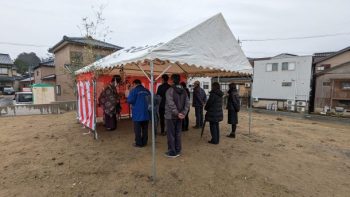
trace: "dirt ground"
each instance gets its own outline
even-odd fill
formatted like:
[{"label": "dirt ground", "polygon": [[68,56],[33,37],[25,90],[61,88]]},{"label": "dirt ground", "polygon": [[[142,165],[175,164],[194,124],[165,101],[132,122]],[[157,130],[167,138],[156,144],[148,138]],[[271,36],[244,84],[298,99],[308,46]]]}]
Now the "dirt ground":
[{"label": "dirt ground", "polygon": [[241,112],[237,139],[226,138],[228,127],[225,122],[221,123],[221,140],[219,145],[212,145],[207,143],[210,137],[208,127],[200,140],[200,130],[193,130],[183,133],[183,154],[174,160],[163,156],[167,146],[166,137],[157,136],[157,182],[153,185],[149,177],[151,173],[151,145],[141,149],[132,147],[134,137],[131,121],[122,119],[116,132],[107,132],[100,128],[100,139],[96,142],[90,135],[83,135],[86,130],[76,123],[74,111],[59,115],[8,117],[0,118],[0,196],[202,196],[332,196],[350,196],[350,126],[348,126],[260,114],[253,114],[252,134],[248,137],[248,117],[246,112]]}]

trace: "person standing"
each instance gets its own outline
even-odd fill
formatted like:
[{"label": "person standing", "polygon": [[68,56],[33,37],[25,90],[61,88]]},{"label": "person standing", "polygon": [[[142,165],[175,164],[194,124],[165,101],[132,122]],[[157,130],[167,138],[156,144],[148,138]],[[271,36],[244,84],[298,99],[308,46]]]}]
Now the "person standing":
[{"label": "person standing", "polygon": [[240,105],[239,96],[237,91],[236,84],[232,83],[229,84],[228,99],[226,108],[228,111],[228,124],[231,124],[231,128],[232,128],[231,132],[227,137],[231,138],[235,138],[236,136],[236,129],[238,122],[238,113],[240,110]]},{"label": "person standing", "polygon": [[[189,125],[189,115],[188,117],[189,113],[190,109],[189,109],[183,121],[182,126],[182,131],[186,131],[190,130],[188,129]],[[187,94],[188,99],[190,99],[190,92],[185,82],[181,82],[180,84],[185,90]]]},{"label": "person standing", "polygon": [[146,97],[150,95],[150,91],[143,86],[141,84],[141,80],[137,79],[133,81],[133,88],[130,92],[127,99],[127,102],[132,105],[132,119],[134,123],[135,141],[134,146],[137,147],[143,147],[147,145],[148,137],[148,124],[151,117],[148,111],[148,103],[146,99]]},{"label": "person standing", "polygon": [[197,128],[202,128],[203,124],[203,108],[206,101],[206,94],[204,90],[200,87],[200,83],[199,81],[195,81],[194,83],[193,96],[193,100],[192,105],[195,109],[196,125],[192,128],[199,129]]},{"label": "person standing", "polygon": [[205,110],[207,111],[205,115],[205,121],[208,121],[210,124],[210,132],[212,137],[210,141],[208,141],[208,143],[215,144],[219,144],[219,140],[220,134],[219,124],[223,119],[223,100],[222,98],[224,94],[223,93],[220,89],[220,85],[217,81],[212,84],[212,89],[209,93],[209,98],[205,106]]},{"label": "person standing", "polygon": [[[159,106],[161,101],[161,97],[158,95],[154,95],[153,103],[154,105],[153,104],[154,110],[154,125],[155,123],[154,130],[155,136],[156,136],[158,128],[159,120]],[[146,99],[148,104],[148,110],[151,118],[152,116],[152,102],[151,95],[147,96],[146,95]]]},{"label": "person standing", "polygon": [[166,92],[165,115],[167,131],[168,151],[164,154],[168,157],[173,158],[180,156],[182,147],[181,138],[182,122],[189,109],[189,100],[186,92],[184,88],[180,84],[180,75],[174,73],[171,77],[173,84]]},{"label": "person standing", "polygon": [[117,119],[116,117],[117,111],[116,107],[118,103],[118,96],[115,84],[115,78],[113,78],[109,84],[104,88],[99,97],[98,102],[99,100],[98,105],[103,107],[102,108],[104,113],[104,118],[105,126],[107,130],[112,131],[116,129],[117,125]]},{"label": "person standing", "polygon": [[160,96],[161,98],[161,100],[159,108],[159,114],[161,130],[161,135],[165,136],[165,117],[164,119],[165,111],[165,107],[166,95],[166,91],[171,87],[168,83],[169,76],[167,74],[163,74],[162,77],[162,84],[158,87],[157,92],[156,94]]}]

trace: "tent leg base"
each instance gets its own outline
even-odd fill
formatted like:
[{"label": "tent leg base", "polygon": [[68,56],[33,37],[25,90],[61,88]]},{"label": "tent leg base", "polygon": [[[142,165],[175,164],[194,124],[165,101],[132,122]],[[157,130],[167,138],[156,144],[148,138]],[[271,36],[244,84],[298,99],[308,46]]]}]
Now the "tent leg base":
[{"label": "tent leg base", "polygon": [[96,130],[92,130],[93,136],[95,140],[98,140],[98,134]]}]

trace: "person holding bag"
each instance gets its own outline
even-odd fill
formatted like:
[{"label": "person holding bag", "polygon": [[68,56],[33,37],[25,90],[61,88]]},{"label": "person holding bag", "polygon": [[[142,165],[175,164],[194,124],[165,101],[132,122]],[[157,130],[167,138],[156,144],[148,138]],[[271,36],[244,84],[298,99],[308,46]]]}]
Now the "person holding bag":
[{"label": "person holding bag", "polygon": [[228,98],[227,105],[226,109],[228,110],[228,124],[231,124],[232,129],[231,132],[227,137],[232,138],[236,138],[236,129],[238,122],[238,113],[240,110],[240,106],[239,95],[236,86],[236,84],[232,83],[229,84]]}]

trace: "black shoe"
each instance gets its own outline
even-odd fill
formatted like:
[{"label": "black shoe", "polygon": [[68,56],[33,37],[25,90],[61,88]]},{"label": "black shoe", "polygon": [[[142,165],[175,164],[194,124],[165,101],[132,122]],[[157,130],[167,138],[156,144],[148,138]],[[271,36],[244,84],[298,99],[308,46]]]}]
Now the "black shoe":
[{"label": "black shoe", "polygon": [[171,158],[175,158],[181,155],[179,154],[173,154],[169,152],[166,152],[165,155],[166,157]]},{"label": "black shoe", "polygon": [[212,140],[208,141],[208,143],[213,144],[215,144],[211,141]]},{"label": "black shoe", "polygon": [[137,148],[142,148],[143,146],[138,145],[135,143],[132,145]]},{"label": "black shoe", "polygon": [[234,133],[230,133],[230,134],[225,137],[233,138],[236,138],[236,134]]}]

